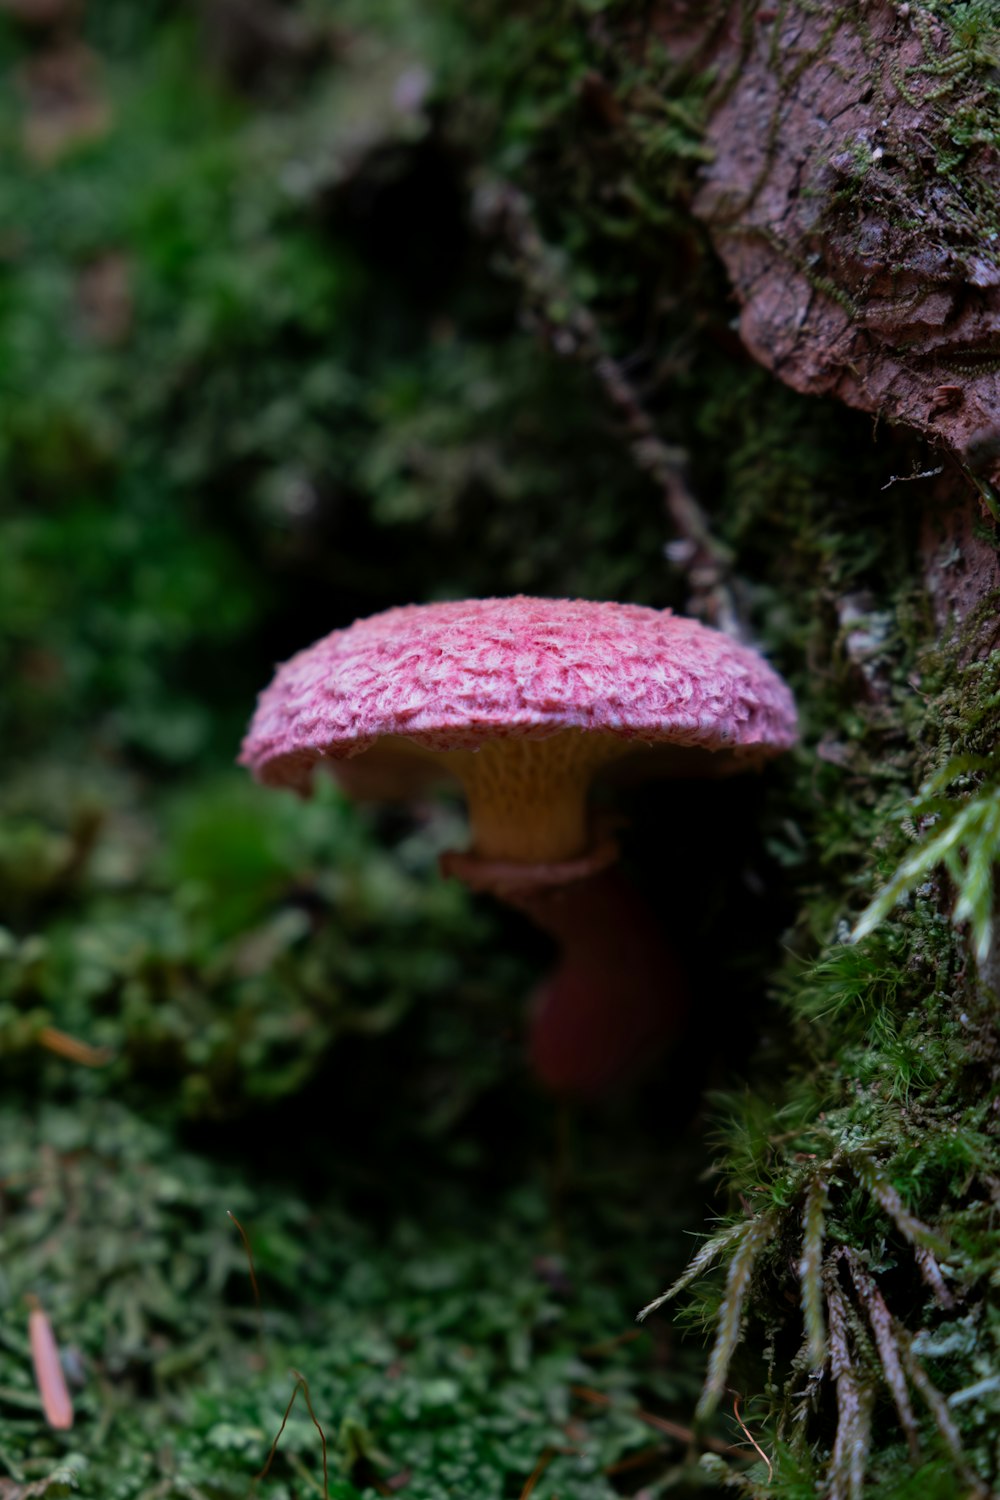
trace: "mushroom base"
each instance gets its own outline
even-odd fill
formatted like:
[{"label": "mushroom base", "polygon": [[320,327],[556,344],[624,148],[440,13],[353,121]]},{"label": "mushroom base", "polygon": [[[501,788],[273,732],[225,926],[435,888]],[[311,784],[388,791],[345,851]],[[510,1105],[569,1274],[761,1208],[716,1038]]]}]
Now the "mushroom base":
[{"label": "mushroom base", "polygon": [[528,866],[458,854],[442,855],[442,872],[460,878],[474,890],[489,892],[527,916],[558,943],[561,955],[553,973],[534,998],[527,1047],[534,1074],[548,1091],[566,1097],[597,1099],[632,1081],[654,1063],[680,1032],[689,1007],[687,986],[677,960],[663,936],[658,921],[626,874],[617,866],[617,845],[608,838],[577,860]]},{"label": "mushroom base", "polygon": [[653,1065],[680,1032],[688,1006],[687,988],[677,960],[666,943],[655,917],[625,874],[616,867],[567,885],[507,892],[505,898],[560,943],[561,956],[557,968],[535,997],[529,1031],[529,1056],[535,1076],[549,1091],[566,1096],[597,1099],[631,1082]]}]

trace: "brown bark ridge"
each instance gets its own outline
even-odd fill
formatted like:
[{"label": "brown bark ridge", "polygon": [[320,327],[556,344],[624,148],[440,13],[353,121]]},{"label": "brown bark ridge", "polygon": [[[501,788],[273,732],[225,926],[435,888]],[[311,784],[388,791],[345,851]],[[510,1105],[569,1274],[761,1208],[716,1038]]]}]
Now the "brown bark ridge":
[{"label": "brown bark ridge", "polygon": [[[718,79],[705,137],[713,158],[703,170],[693,209],[708,227],[741,303],[740,330],[747,348],[782,380],[802,392],[831,395],[944,443],[985,490],[1000,482],[1000,65],[982,36],[960,33],[919,4],[836,4],[831,0],[788,0],[769,6],[734,5],[706,42],[702,15],[696,61],[714,68]],[[673,47],[699,23],[690,7],[668,5],[661,13],[663,38]]]},{"label": "brown bark ridge", "polygon": [[[988,597],[1000,593],[1000,553],[987,536],[960,478],[944,475],[935,483],[922,508],[920,547],[924,578],[939,638],[948,639],[954,624],[966,621]],[[963,662],[985,655],[1000,647],[1000,614],[987,614],[960,654]]]}]

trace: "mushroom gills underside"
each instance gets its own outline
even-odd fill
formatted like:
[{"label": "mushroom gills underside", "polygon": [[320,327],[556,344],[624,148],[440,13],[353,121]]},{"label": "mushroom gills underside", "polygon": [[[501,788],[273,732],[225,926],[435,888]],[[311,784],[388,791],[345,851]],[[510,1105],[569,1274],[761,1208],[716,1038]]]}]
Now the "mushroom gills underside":
[{"label": "mushroom gills underside", "polygon": [[475,749],[438,750],[402,736],[383,737],[367,751],[347,759],[329,759],[324,762],[348,793],[360,800],[409,800],[442,785],[458,783],[465,795],[471,828],[471,852],[483,859],[529,864],[573,860],[587,853],[594,841],[589,796],[597,782],[626,784],[655,777],[711,777],[744,768],[746,757],[730,750],[713,751],[674,743],[653,743],[595,730],[563,729],[547,735],[496,736]]}]

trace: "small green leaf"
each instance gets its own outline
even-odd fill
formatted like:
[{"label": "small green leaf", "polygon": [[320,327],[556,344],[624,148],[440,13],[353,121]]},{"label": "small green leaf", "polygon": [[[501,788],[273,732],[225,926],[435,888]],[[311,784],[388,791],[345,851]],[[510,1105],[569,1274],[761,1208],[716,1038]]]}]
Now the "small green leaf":
[{"label": "small green leaf", "polygon": [[[898,902],[905,898],[943,862],[958,892],[952,919],[956,924],[969,922],[976,959],[982,964],[989,955],[993,937],[994,868],[1000,857],[1000,786],[993,783],[964,803],[945,808],[928,836],[899,866],[894,875],[863,911],[850,937],[855,944],[875,930]],[[949,784],[968,772],[969,767],[952,764],[950,776],[943,772],[924,788],[908,813],[911,818],[926,810],[931,788]]]}]

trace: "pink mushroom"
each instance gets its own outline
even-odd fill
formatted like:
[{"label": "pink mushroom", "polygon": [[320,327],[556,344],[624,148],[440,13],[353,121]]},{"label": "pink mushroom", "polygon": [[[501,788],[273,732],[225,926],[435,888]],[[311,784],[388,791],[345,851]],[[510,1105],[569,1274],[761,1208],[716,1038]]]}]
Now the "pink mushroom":
[{"label": "pink mushroom", "polygon": [[596,1096],[633,1072],[676,1032],[683,1009],[684,982],[650,912],[615,865],[618,847],[595,823],[588,796],[594,779],[619,764],[646,774],[717,775],[753,768],[795,743],[795,710],[788,688],[756,652],[694,621],[638,605],[515,597],[396,608],[334,632],[285,663],[262,695],[239,757],[264,784],[290,787],[307,796],[315,766],[326,765],[356,796],[409,797],[419,785],[449,777],[462,785],[473,835],[469,853],[445,855],[443,869],[525,911],[562,944],[562,963],[533,1008],[530,1049],[535,1072],[552,1090]]}]

